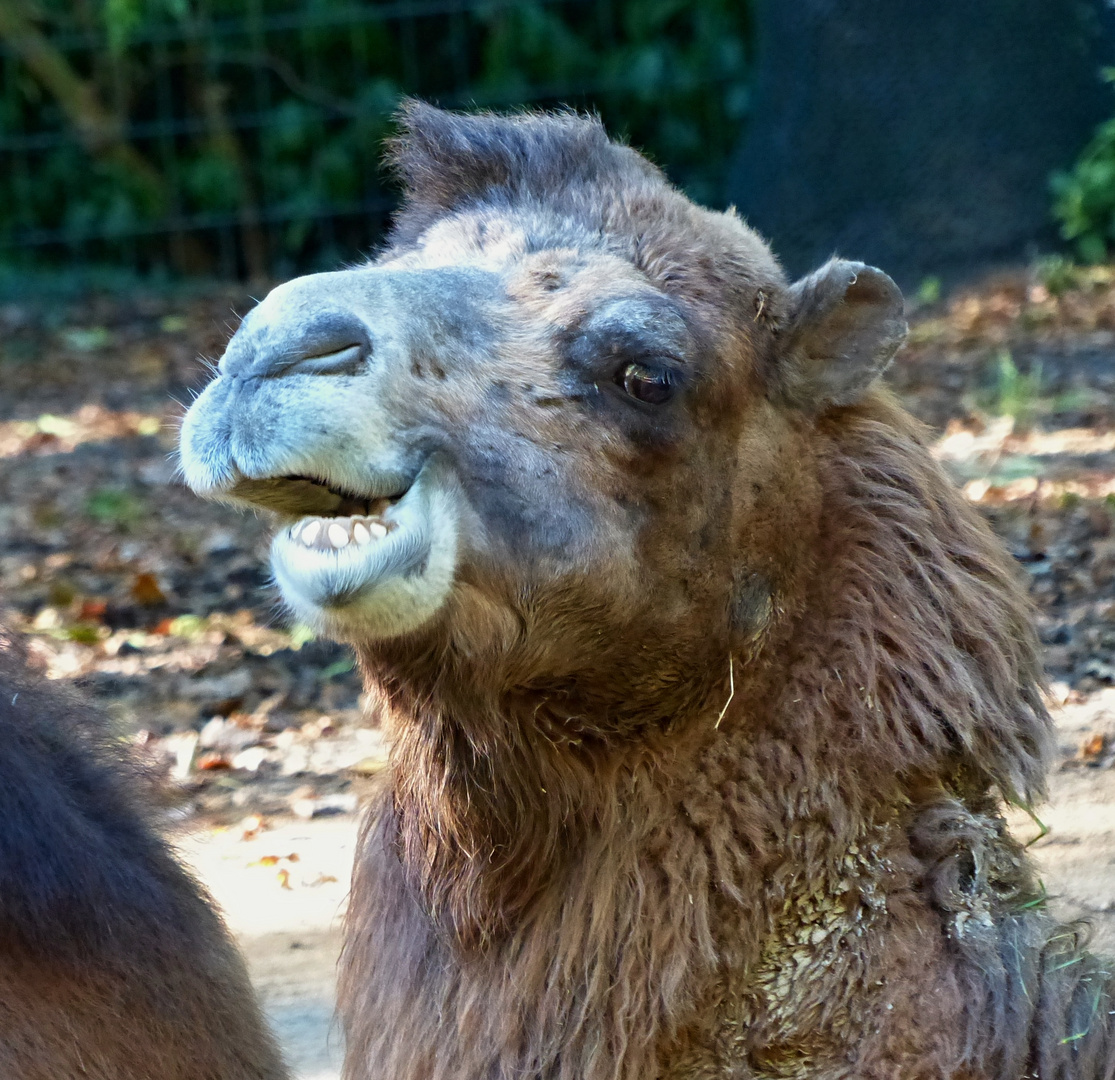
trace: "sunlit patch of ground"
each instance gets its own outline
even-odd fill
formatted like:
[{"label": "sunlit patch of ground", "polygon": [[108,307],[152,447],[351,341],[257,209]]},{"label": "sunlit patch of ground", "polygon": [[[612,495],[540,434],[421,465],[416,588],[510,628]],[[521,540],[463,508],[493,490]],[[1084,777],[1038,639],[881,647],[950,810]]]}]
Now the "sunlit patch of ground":
[{"label": "sunlit patch of ground", "polygon": [[42,414],[34,420],[17,420],[0,422],[0,458],[36,453],[69,453],[82,443],[107,441],[135,436],[155,436],[164,428],[174,423],[180,410],[170,410],[170,415],[113,410],[87,403],[69,415]]},{"label": "sunlit patch of ground", "polygon": [[1049,801],[1037,810],[1040,823],[1048,831],[1042,836],[1037,822],[1019,810],[1009,815],[1011,826],[1018,838],[1034,841],[1029,850],[1036,860],[1049,900],[1050,911],[1065,921],[1083,920],[1091,926],[1094,949],[1115,956],[1115,772],[1115,689],[1106,689],[1085,697],[1079,695],[1054,710],[1061,762],[1050,777]]},{"label": "sunlit patch of ground", "polygon": [[335,971],[356,838],[356,824],[352,815],[327,820],[282,822],[255,831],[242,828],[198,829],[180,839],[179,849],[222,908],[247,957],[262,1003],[283,1043],[287,1059],[300,1080],[333,1080],[338,1076],[344,1043],[333,1019]]}]

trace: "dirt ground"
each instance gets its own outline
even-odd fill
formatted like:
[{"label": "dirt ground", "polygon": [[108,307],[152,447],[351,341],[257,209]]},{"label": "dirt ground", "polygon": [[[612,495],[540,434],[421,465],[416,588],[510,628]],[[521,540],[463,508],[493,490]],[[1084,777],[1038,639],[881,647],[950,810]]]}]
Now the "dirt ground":
[{"label": "dirt ground", "polygon": [[[385,752],[374,713],[362,707],[359,683],[348,652],[284,621],[267,576],[267,522],[197,501],[176,479],[173,454],[178,416],[251,300],[235,287],[175,293],[33,294],[0,298],[0,617],[31,634],[35,659],[53,677],[82,685],[166,779],[165,817],[186,859],[209,885],[246,950],[257,985],[299,1077],[337,1077],[341,1041],[331,1025],[333,976],[360,803],[383,765]],[[887,378],[897,394],[933,430],[934,450],[1029,575],[1058,724],[1060,752],[1049,803],[1037,812],[1050,831],[1032,845],[1057,912],[1091,920],[1099,947],[1115,949],[1115,271],[1047,265],[990,280],[913,314],[911,339]],[[1027,816],[1012,822],[1027,839],[1040,830]]]},{"label": "dirt ground", "polygon": [[333,1023],[335,969],[340,947],[340,922],[344,908],[357,833],[355,814],[325,820],[273,822],[275,826],[245,840],[242,829],[193,828],[179,837],[179,851],[213,893],[245,952],[256,987],[296,1076],[303,1080],[335,1080],[339,1075],[343,1043]]}]

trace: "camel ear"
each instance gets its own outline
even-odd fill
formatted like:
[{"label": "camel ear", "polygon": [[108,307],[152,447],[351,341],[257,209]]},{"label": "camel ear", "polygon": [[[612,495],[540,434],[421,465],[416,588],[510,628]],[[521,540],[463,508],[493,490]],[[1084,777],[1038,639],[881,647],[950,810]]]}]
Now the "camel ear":
[{"label": "camel ear", "polygon": [[786,297],[786,314],[776,334],[781,341],[779,364],[784,395],[793,406],[816,412],[830,405],[849,405],[860,399],[874,379],[886,368],[907,334],[902,293],[888,275],[863,263],[834,259],[791,286]]}]

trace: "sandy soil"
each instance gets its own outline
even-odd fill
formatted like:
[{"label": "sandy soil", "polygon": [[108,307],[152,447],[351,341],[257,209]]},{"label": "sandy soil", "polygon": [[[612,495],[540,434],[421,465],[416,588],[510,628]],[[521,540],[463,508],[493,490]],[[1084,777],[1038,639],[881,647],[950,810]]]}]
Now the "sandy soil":
[{"label": "sandy soil", "polygon": [[[1083,919],[1093,926],[1093,949],[1115,956],[1115,770],[1104,753],[1081,757],[1081,747],[1101,736],[1109,747],[1115,732],[1115,689],[1097,693],[1081,704],[1067,706],[1055,713],[1063,763],[1050,777],[1050,801],[1036,812],[1049,831],[1028,849],[1039,864],[1054,914],[1065,920]],[[1012,825],[1019,837],[1033,837],[1037,832],[1034,823],[1021,814],[1012,815]]]},{"label": "sandy soil", "polygon": [[356,817],[348,815],[321,820],[281,823],[247,840],[239,828],[191,831],[180,838],[179,850],[217,900],[246,955],[254,982],[298,1080],[335,1080],[338,1076],[344,1045],[333,1019],[335,971],[341,940],[341,929],[357,833]]}]

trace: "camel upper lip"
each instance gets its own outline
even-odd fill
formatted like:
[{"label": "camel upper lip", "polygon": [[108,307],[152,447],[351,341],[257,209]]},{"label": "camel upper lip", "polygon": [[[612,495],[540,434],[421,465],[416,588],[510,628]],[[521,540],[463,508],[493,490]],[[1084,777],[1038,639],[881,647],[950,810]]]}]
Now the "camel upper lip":
[{"label": "camel upper lip", "polygon": [[409,490],[411,483],[400,484],[397,480],[369,486],[362,491],[351,489],[327,478],[297,474],[260,478],[242,477],[223,492],[226,499],[271,510],[287,517],[298,518],[311,515],[321,517],[372,516],[381,514],[391,505],[399,501]]}]

